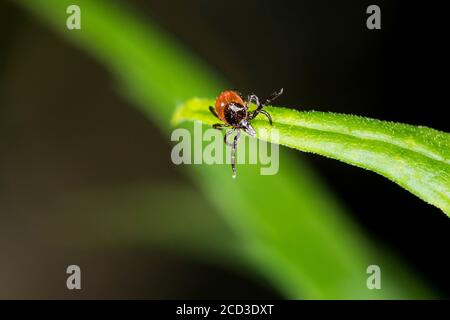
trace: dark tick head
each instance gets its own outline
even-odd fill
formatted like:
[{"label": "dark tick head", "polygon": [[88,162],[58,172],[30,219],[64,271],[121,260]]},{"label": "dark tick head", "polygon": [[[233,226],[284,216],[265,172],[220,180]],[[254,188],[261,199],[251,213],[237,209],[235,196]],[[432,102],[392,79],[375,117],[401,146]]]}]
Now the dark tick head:
[{"label": "dark tick head", "polygon": [[225,108],[224,113],[226,122],[230,125],[234,127],[239,127],[241,122],[245,119],[247,119],[248,114],[247,113],[247,109],[242,105],[234,102],[230,102]]}]

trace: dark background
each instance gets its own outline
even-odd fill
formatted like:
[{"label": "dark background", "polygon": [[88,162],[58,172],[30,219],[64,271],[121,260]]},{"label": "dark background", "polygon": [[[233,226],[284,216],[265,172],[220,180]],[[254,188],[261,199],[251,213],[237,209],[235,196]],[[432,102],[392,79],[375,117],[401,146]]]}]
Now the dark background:
[{"label": "dark background", "polygon": [[[50,224],[58,215],[52,206],[53,200],[61,195],[81,188],[172,180],[190,184],[167,159],[170,149],[167,139],[141,115],[119,97],[106,71],[87,55],[66,43],[33,18],[10,2],[2,0],[0,4],[0,226],[0,298],[90,297],[113,298],[251,298],[280,297],[263,280],[240,274],[177,254],[137,246],[133,249],[116,247],[84,247],[50,240],[57,232]],[[278,102],[283,106],[353,114],[432,127],[449,132],[447,92],[448,40],[445,11],[439,4],[429,2],[417,4],[405,1],[233,1],[138,1],[127,2],[154,20],[202,58],[243,92],[254,92],[263,96],[282,86],[286,93]],[[445,297],[450,297],[450,276],[448,271],[449,219],[438,210],[378,175],[332,160],[313,155],[297,154],[312,165],[375,243],[388,247]],[[79,293],[67,292],[64,287],[66,274],[60,270],[75,260],[97,271],[97,276],[90,289]],[[380,5],[382,13],[382,30],[367,30],[365,9],[371,4]],[[95,103],[84,104],[86,96]],[[149,162],[154,170],[148,170]]]}]

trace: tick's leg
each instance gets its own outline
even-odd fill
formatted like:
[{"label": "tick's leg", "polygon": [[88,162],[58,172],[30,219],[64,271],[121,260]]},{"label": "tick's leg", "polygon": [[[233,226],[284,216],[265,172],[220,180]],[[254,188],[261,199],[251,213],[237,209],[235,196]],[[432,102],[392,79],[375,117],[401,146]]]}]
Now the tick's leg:
[{"label": "tick's leg", "polygon": [[236,130],[236,134],[233,141],[231,153],[231,163],[233,175],[231,176],[234,178],[236,178],[236,155],[237,143],[240,136],[240,130],[238,127]]},{"label": "tick's leg", "polygon": [[263,110],[260,110],[259,113],[264,114],[268,119],[271,126],[272,124],[272,119],[270,115],[267,111]]},{"label": "tick's leg", "polygon": [[216,123],[218,124],[213,124],[213,126],[212,126],[214,129],[221,130],[221,129],[229,126],[228,124],[220,123]]},{"label": "tick's leg", "polygon": [[229,146],[232,146],[233,144],[228,142],[228,137],[233,133],[235,129],[234,128],[232,129],[227,132],[226,133],[224,137],[224,143]]},{"label": "tick's leg", "polygon": [[255,94],[250,94],[247,99],[247,110],[248,108],[250,103],[253,102],[257,107],[258,108],[249,113],[249,120],[251,120],[254,118],[255,118],[259,111],[263,106],[260,104],[259,99]]},{"label": "tick's leg", "polygon": [[217,118],[219,119],[219,118],[215,110],[212,106],[209,106],[209,109],[212,114]]},{"label": "tick's leg", "polygon": [[269,119],[269,121],[272,125],[272,122],[270,116],[267,112],[265,112],[263,113],[262,110],[261,109],[265,106],[270,104],[283,93],[283,89],[282,87],[279,91],[275,92],[261,103],[257,104],[257,109],[252,112],[249,117],[250,120],[254,119],[259,113],[262,113],[265,114]]},{"label": "tick's leg", "polygon": [[270,104],[283,93],[283,89],[282,87],[279,91],[272,93],[272,95],[268,97],[264,102],[263,100],[262,106],[265,106]]},{"label": "tick's leg", "polygon": [[248,109],[248,105],[252,102],[254,102],[254,104],[258,107],[256,108],[260,108],[261,104],[260,105],[259,98],[254,94],[250,94],[249,96],[248,94],[247,103],[247,107]]}]

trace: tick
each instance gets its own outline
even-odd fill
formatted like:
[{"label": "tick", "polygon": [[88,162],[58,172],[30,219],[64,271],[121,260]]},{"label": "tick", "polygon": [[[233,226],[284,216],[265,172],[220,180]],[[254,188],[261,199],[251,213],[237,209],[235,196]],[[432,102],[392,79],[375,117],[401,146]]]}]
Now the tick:
[{"label": "tick", "polygon": [[[230,90],[221,92],[220,94],[216,99],[214,109],[211,105],[209,109],[213,115],[223,122],[219,123],[213,125],[213,128],[220,130],[223,128],[231,127],[232,129],[227,132],[224,137],[224,143],[227,145],[232,147],[231,154],[231,164],[234,179],[236,176],[236,153],[237,143],[240,136],[240,131],[241,129],[249,135],[254,137],[256,134],[255,130],[251,124],[250,121],[254,119],[257,115],[262,114],[268,118],[270,124],[272,125],[272,119],[269,113],[262,109],[267,105],[268,105],[283,93],[282,87],[279,91],[275,92],[267,98],[261,102],[257,96],[253,94],[248,95],[247,100],[244,100],[243,96],[238,91]],[[249,112],[249,104],[253,102],[258,107],[254,110]],[[232,144],[228,142],[228,137],[236,131]]]}]

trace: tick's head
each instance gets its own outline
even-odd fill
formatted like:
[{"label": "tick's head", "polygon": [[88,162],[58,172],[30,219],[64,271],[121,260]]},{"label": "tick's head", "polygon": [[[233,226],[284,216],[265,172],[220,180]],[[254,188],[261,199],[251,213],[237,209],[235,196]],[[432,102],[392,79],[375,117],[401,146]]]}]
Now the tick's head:
[{"label": "tick's head", "polygon": [[256,135],[256,132],[252,125],[248,122],[249,121],[245,119],[241,121],[240,126],[247,134],[253,137]]},{"label": "tick's head", "polygon": [[248,113],[246,107],[243,105],[235,102],[231,102],[226,105],[224,109],[225,122],[234,127],[239,127],[243,120],[247,118],[248,117]]}]

